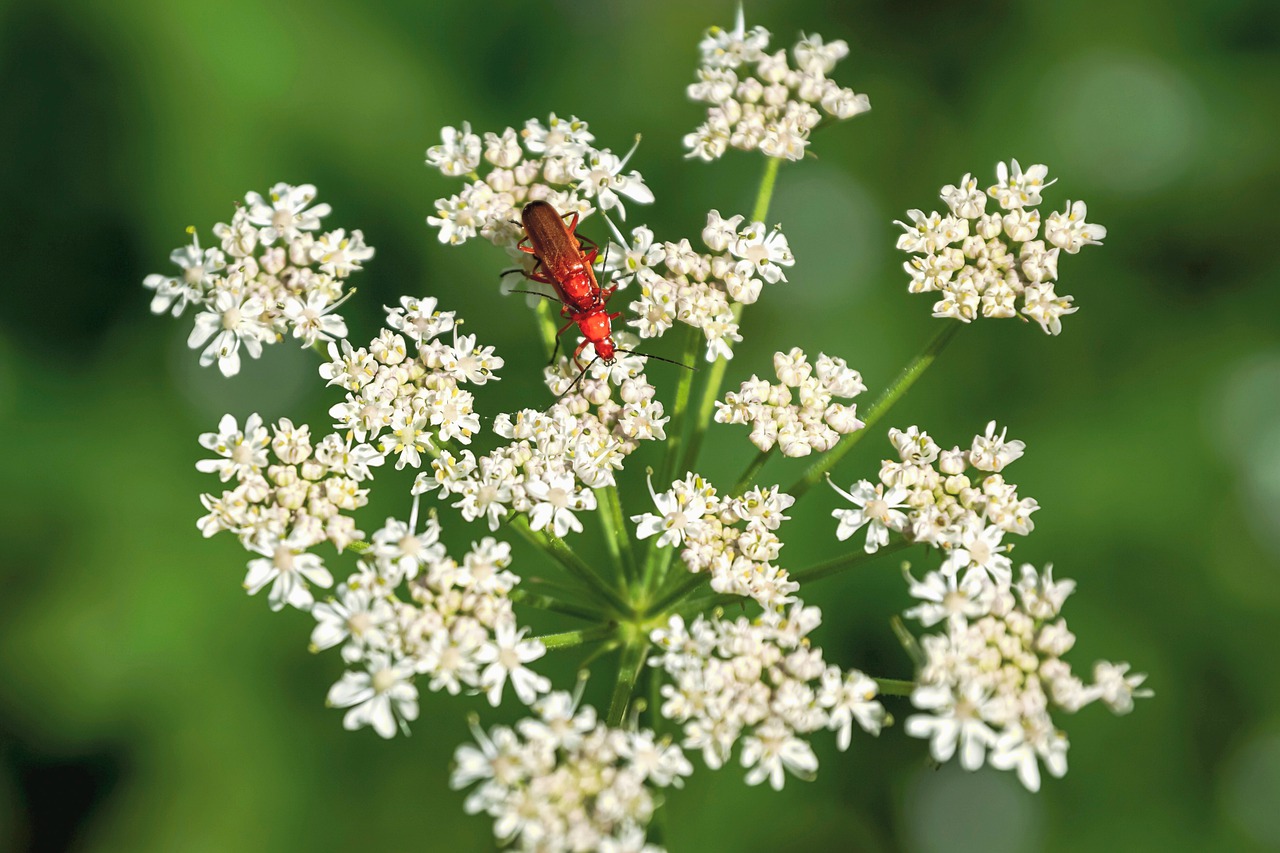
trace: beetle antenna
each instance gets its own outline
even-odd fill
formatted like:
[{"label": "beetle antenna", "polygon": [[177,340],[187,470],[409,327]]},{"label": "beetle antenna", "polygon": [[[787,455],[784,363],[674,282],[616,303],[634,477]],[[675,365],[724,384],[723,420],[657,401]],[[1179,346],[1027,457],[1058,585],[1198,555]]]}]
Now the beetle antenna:
[{"label": "beetle antenna", "polygon": [[654,355],[637,352],[632,350],[616,349],[616,352],[628,354],[633,354],[643,358],[657,360],[677,365],[689,370],[696,372],[698,368],[685,364],[682,362]]},{"label": "beetle antenna", "polygon": [[557,396],[557,400],[562,399],[574,390],[583,379],[588,371],[600,358],[598,355],[581,370],[578,375],[566,390]]},{"label": "beetle antenna", "polygon": [[515,293],[533,295],[549,299],[564,304],[560,298],[556,296],[532,290],[518,289],[513,289],[507,292],[510,293]]}]

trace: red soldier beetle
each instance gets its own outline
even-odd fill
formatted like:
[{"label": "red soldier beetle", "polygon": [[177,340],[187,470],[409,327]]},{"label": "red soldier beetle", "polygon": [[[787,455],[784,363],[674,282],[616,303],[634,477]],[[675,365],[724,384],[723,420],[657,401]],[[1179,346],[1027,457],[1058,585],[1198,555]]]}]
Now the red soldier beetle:
[{"label": "red soldier beetle", "polygon": [[[592,240],[575,234],[580,213],[572,212],[568,221],[546,201],[531,201],[522,208],[521,221],[526,233],[517,245],[518,249],[535,257],[533,270],[522,273],[530,280],[552,285],[562,305],[561,314],[569,320],[556,334],[556,346],[558,350],[560,335],[576,324],[583,339],[573,352],[573,359],[581,372],[569,390],[577,384],[590,366],[581,364],[580,355],[589,343],[595,347],[596,359],[609,366],[614,363],[616,353],[634,354],[694,369],[679,362],[618,348],[612,337],[611,322],[621,316],[621,312],[608,312],[606,303],[616,290],[616,285],[601,289],[592,266],[599,254],[599,246]],[[533,291],[515,291],[552,298]]]}]

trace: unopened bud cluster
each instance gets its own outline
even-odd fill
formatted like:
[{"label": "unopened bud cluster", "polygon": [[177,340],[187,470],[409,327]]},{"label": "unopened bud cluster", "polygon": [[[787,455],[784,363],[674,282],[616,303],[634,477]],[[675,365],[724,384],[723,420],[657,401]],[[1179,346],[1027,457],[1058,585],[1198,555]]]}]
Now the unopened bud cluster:
[{"label": "unopened bud cluster", "polygon": [[755,376],[742,383],[739,392],[727,392],[724,401],[716,401],[715,421],[722,423],[751,425],[750,441],[762,451],[770,451],[776,444],[784,456],[799,457],[831,449],[841,437],[861,429],[864,425],[856,416],[856,406],[835,402],[834,398],[852,398],[866,390],[858,371],[851,369],[844,360],[820,353],[816,362],[811,365],[801,348],[794,348],[787,353],[777,352],[774,356],[774,368],[780,384],[772,384]]},{"label": "unopened bud cluster", "polygon": [[745,150],[759,150],[767,156],[789,160],[803,159],[811,132],[825,118],[844,120],[871,109],[868,97],[838,84],[827,76],[850,51],[843,39],[825,43],[820,35],[802,36],[792,50],[792,65],[785,50],[768,53],[770,33],[761,26],[746,30],[741,8],[733,31],[715,27],[708,29],[700,45],[701,59],[696,82],[688,87],[689,99],[709,104],[707,120],[683,140],[689,157],[712,161],[722,156],[729,147]]},{"label": "unopened bud cluster", "polygon": [[[933,316],[970,322],[977,317],[1008,318],[1020,315],[1039,324],[1050,335],[1061,332],[1061,317],[1076,312],[1072,297],[1056,294],[1059,253],[1076,254],[1084,245],[1099,244],[1106,235],[1106,227],[1086,222],[1087,209],[1084,201],[1067,202],[1064,211],[1048,214],[1041,238],[1041,191],[1056,181],[1046,181],[1047,166],[1034,165],[1024,172],[1014,159],[997,165],[997,183],[982,191],[974,177],[966,173],[958,185],[946,185],[939,196],[947,203],[949,213],[907,211],[911,223],[897,222],[906,232],[898,238],[897,248],[914,255],[904,266],[911,279],[911,293],[938,293]],[[990,213],[986,211],[988,196],[996,201],[1000,209]]]}]

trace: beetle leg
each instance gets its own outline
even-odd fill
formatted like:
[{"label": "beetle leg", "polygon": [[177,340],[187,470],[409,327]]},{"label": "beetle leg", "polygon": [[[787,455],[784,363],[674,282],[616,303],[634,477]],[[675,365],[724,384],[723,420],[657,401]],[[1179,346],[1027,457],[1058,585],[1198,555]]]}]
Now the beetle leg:
[{"label": "beetle leg", "polygon": [[585,339],[580,342],[574,351],[573,357],[574,363],[578,366],[580,370],[585,372],[587,366],[583,365],[580,359],[581,354],[589,342]]}]

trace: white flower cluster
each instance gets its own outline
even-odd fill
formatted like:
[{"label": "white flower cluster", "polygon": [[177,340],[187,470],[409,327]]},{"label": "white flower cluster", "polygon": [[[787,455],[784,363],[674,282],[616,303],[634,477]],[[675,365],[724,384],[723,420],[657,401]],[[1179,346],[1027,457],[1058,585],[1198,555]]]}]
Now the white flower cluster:
[{"label": "white flower cluster", "polygon": [[1146,675],[1128,675],[1129,664],[1096,663],[1091,684],[1085,685],[1062,659],[1076,641],[1059,612],[1074,587],[1073,580],[1054,581],[1049,565],[1040,573],[1032,565],[1023,565],[1017,586],[978,575],[959,583],[934,571],[918,582],[908,576],[912,595],[923,603],[905,612],[928,628],[945,620],[945,633],[924,636],[922,645],[926,658],[911,698],[921,712],[908,718],[904,728],[909,735],[929,739],[932,756],[941,763],[950,760],[958,751],[961,766],[973,771],[985,762],[999,769],[1015,769],[1021,782],[1032,792],[1040,788],[1040,763],[1053,777],[1061,777],[1066,773],[1068,740],[1049,714],[1052,708],[1071,713],[1097,700],[1119,715],[1133,710],[1133,698],[1151,696],[1151,690],[1139,689]]},{"label": "white flower cluster", "polygon": [[[562,119],[552,113],[545,125],[537,118],[529,119],[520,133],[509,127],[500,134],[486,132],[482,140],[465,122],[461,129],[447,127],[442,130],[442,143],[427,150],[427,163],[447,176],[471,179],[459,194],[435,202],[436,214],[426,220],[439,230],[440,243],[460,244],[479,234],[494,244],[513,250],[523,233],[518,221],[520,208],[529,201],[542,200],[551,203],[562,215],[575,212],[585,216],[598,207],[602,211],[616,210],[624,220],[623,196],[644,205],[653,201],[653,194],[637,171],[622,174],[633,151],[620,159],[608,149],[598,150],[590,146],[594,139],[586,122],[573,117]],[[489,169],[482,177],[477,173],[483,162]]]},{"label": "white flower cluster", "polygon": [[741,214],[724,220],[716,210],[711,210],[701,237],[711,253],[696,252],[687,238],[675,243],[655,243],[652,230],[643,226],[633,229],[631,247],[610,245],[608,269],[614,272],[613,283],[621,288],[636,280],[640,286],[641,296],[629,306],[634,318],[627,322],[644,338],[660,337],[678,321],[702,331],[707,341],[706,361],[732,357],[732,344],[742,340],[730,301],[745,304],[756,303],[765,282],[772,284],[787,281],[782,268],[795,264],[786,237],[779,228],[768,229],[762,222],[747,222]]},{"label": "white flower cluster", "polygon": [[[493,422],[493,431],[511,442],[479,457],[467,449],[456,455],[444,450],[431,464],[432,472],[420,474],[414,488],[417,493],[441,488],[441,499],[458,498],[454,505],[468,521],[485,518],[493,531],[510,514],[527,513],[532,530],[548,530],[560,537],[583,528],[575,513],[596,509],[595,489],[615,484],[615,473],[641,440],[664,440],[666,417],[653,387],[639,371],[640,359],[622,356],[610,367],[597,362],[574,394],[565,396],[545,412],[531,409],[500,415]],[[621,404],[610,400],[610,380],[620,383]],[[589,410],[597,400],[596,411]]]},{"label": "white flower cluster", "polygon": [[368,489],[360,484],[372,478],[371,468],[383,464],[383,458],[369,444],[356,444],[333,433],[313,445],[308,425],[297,426],[283,418],[268,431],[257,413],[250,416],[241,432],[233,415],[222,417],[218,431],[200,435],[200,445],[216,453],[218,457],[197,462],[200,472],[218,474],[222,482],[236,481],[236,487],[217,496],[202,493],[201,500],[208,513],[197,524],[205,538],[225,530],[237,534],[245,549],[262,556],[249,562],[244,585],[251,595],[271,584],[268,598],[272,611],[287,605],[307,610],[313,602],[310,583],[327,589],[333,582],[320,557],[306,552],[327,539],[340,551],[363,537],[349,513],[367,504]]},{"label": "white flower cluster", "polygon": [[699,46],[702,56],[696,82],[687,88],[690,99],[709,104],[707,121],[683,139],[690,156],[712,161],[721,157],[729,146],[743,150],[758,150],[770,157],[800,160],[804,156],[812,129],[826,118],[847,119],[871,109],[868,97],[838,84],[827,76],[850,51],[842,39],[825,44],[820,35],[802,36],[791,52],[795,67],[789,66],[785,50],[768,53],[770,33],[761,26],[746,30],[741,6],[735,27],[731,32],[715,26],[708,30]]},{"label": "white flower cluster", "polygon": [[699,616],[688,627],[680,616],[672,616],[667,627],[651,633],[659,652],[652,661],[669,675],[673,683],[663,685],[661,715],[683,726],[685,749],[700,749],[707,765],[715,770],[730,760],[734,745],[741,739],[740,763],[748,770],[746,782],[753,785],[768,779],[774,790],[783,788],[786,772],[810,780],[818,768],[817,756],[804,736],[822,729],[836,730],[839,749],[849,748],[853,723],[875,735],[886,722],[885,709],[876,699],[876,682],[856,670],[845,671],[824,661],[821,649],[811,648],[807,636],[821,622],[821,611],[797,601],[788,612],[768,610],[754,621],[742,616],[733,621]]},{"label": "white flower cluster", "polygon": [[970,449],[941,450],[928,434],[913,426],[905,431],[891,429],[888,434],[899,455],[899,460],[884,460],[877,485],[861,479],[847,492],[832,485],[837,492],[856,505],[857,509],[836,509],[832,515],[838,519],[837,538],[843,541],[865,526],[867,530],[865,550],[870,554],[888,542],[890,532],[899,532],[909,541],[926,543],[944,549],[948,555],[941,571],[949,578],[964,570],[966,578],[979,573],[1007,585],[1011,576],[1010,545],[1002,542],[1006,534],[1028,535],[1035,527],[1030,515],[1040,507],[1034,498],[1019,498],[1016,485],[1007,482],[1000,472],[1025,451],[1023,442],[1005,440],[1005,430],[997,434],[994,420],[982,435],[975,436]]},{"label": "white flower cluster", "polygon": [[785,457],[801,457],[831,449],[842,436],[863,428],[864,424],[856,417],[856,406],[833,402],[835,397],[852,398],[866,390],[858,371],[851,369],[844,360],[820,353],[816,363],[811,365],[801,348],[793,348],[787,353],[775,352],[773,365],[780,384],[774,385],[754,375],[740,386],[740,392],[727,392],[724,401],[716,401],[715,421],[722,423],[751,425],[750,441],[762,451],[769,451],[777,444]]},{"label": "white flower cluster", "polygon": [[[587,415],[595,406],[593,417],[606,427],[623,455],[629,455],[645,440],[666,440],[665,426],[669,419],[660,400],[656,398],[656,387],[649,382],[644,372],[646,357],[634,352],[635,336],[619,331],[613,336],[619,348],[611,364],[597,360],[593,345],[588,344],[583,355],[589,366],[583,372],[568,355],[543,369],[545,384],[563,408],[576,416]],[[584,482],[595,482],[600,476],[587,469]],[[621,461],[609,453],[610,469],[621,467]],[[618,390],[618,400],[612,399],[615,386]]]},{"label": "white flower cluster", "polygon": [[311,611],[317,622],[310,639],[313,652],[340,645],[344,662],[362,667],[345,673],[327,694],[328,705],[348,709],[343,722],[347,730],[368,726],[387,739],[418,715],[417,675],[427,677],[429,689],[457,694],[463,689],[483,692],[496,708],[509,681],[519,701],[530,704],[551,688],[548,680],[527,668],[526,664],[545,655],[545,647],[539,641],[524,639],[526,629],[518,629],[508,594],[520,578],[508,570],[511,561],[509,545],[487,537],[473,545],[460,564],[448,557],[439,541],[440,525],[430,517],[423,531],[416,531],[416,517],[405,523],[392,518],[374,535],[370,553],[330,600],[315,604]]},{"label": "white flower cluster", "polygon": [[657,534],[659,547],[683,547],[680,558],[691,573],[710,572],[712,589],[719,593],[750,597],[767,608],[779,608],[793,601],[798,584],[791,580],[787,571],[774,563],[783,544],[776,531],[789,516],[783,514],[796,500],[776,488],[755,488],[738,498],[721,499],[712,485],[697,474],[689,473],[684,479],[673,482],[671,489],[661,494],[654,493],[651,481],[649,489],[659,513],[632,516],[638,539],[645,539]]},{"label": "white flower cluster", "polygon": [[[1068,202],[1064,211],[1049,213],[1040,239],[1041,214],[1036,208],[1041,202],[1041,191],[1056,181],[1046,181],[1047,166],[1034,165],[1024,172],[1016,160],[996,166],[998,182],[983,192],[970,174],[965,174],[958,185],[943,186],[940,196],[948,205],[949,214],[908,210],[911,223],[897,222],[906,232],[898,238],[897,248],[914,255],[904,266],[911,278],[910,293],[932,292],[940,295],[933,308],[934,316],[970,322],[978,316],[1006,318],[1021,314],[1039,324],[1046,333],[1057,335],[1061,330],[1061,317],[1075,312],[1071,297],[1056,294],[1059,252],[1076,253],[1085,245],[1099,244],[1106,235],[1106,227],[1085,222],[1087,211],[1084,201]],[[997,201],[1000,211],[986,213],[987,196]]]},{"label": "white flower cluster", "polygon": [[[353,348],[347,340],[329,344],[329,363],[320,366],[321,377],[347,391],[345,400],[329,409],[336,428],[347,431],[361,441],[377,441],[380,452],[389,458],[396,457],[396,468],[421,467],[423,452],[435,452],[440,443],[457,441],[467,445],[480,428],[472,393],[460,387],[460,382],[481,385],[498,379],[495,372],[505,364],[492,347],[478,346],[474,335],[458,336],[455,312],[438,312],[436,298],[419,299],[405,296],[397,308],[387,308],[387,325],[368,348]],[[453,344],[435,340],[440,334],[453,330]]]},{"label": "white flower cluster", "polygon": [[215,362],[226,377],[239,373],[241,345],[254,359],[260,355],[264,344],[276,342],[289,332],[307,348],[319,340],[332,340],[347,335],[345,321],[333,312],[344,300],[345,279],[375,253],[364,242],[362,232],[339,229],[316,236],[331,207],[326,204],[313,205],[317,189],[312,185],[293,186],[278,182],[265,198],[257,192],[246,193],[244,206],[238,207],[230,223],[218,223],[213,230],[222,247],[202,249],[193,228],[193,244],[172,251],[169,259],[182,270],[177,276],[148,275],[143,285],[154,292],[150,310],[158,314],[170,311],[176,318],[191,304],[199,307],[188,343],[194,349],[207,345],[199,358],[203,367]]},{"label": "white flower cluster", "polygon": [[579,696],[554,691],[533,706],[537,716],[523,719],[513,728],[497,725],[487,733],[473,723],[476,746],[465,744],[456,749],[451,785],[456,790],[478,783],[463,805],[468,814],[484,813],[494,818],[494,834],[505,848],[526,851],[600,851],[604,853],[660,853],[660,848],[645,843],[645,830],[661,800],[654,788],[680,787],[693,768],[678,746],[658,740],[652,731],[612,729],[600,721],[591,706],[578,708]]}]

